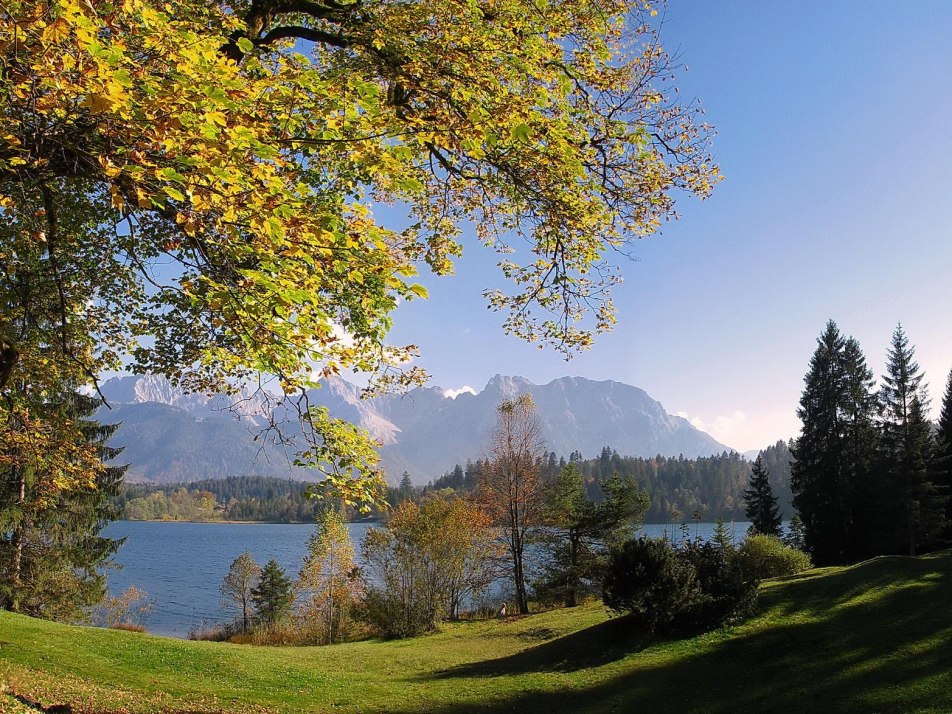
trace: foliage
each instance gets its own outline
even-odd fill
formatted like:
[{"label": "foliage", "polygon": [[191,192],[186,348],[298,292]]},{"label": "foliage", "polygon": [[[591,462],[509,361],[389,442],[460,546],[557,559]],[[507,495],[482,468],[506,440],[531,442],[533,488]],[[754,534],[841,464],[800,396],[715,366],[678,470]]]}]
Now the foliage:
[{"label": "foliage", "polygon": [[154,604],[148,593],[134,585],[130,586],[118,595],[105,598],[100,608],[100,620],[103,626],[114,629],[124,629],[138,631],[145,631],[145,620],[153,608]]},{"label": "foliage", "polygon": [[266,629],[279,625],[287,616],[291,614],[294,597],[291,580],[276,560],[272,559],[262,569],[257,585],[251,588],[251,600],[254,605],[256,621]]},{"label": "foliage", "polygon": [[[706,521],[721,518],[730,521],[744,520],[743,492],[748,482],[750,464],[741,454],[730,452],[692,459],[660,456],[646,457],[622,456],[607,446],[596,458],[585,459],[578,453],[575,458],[567,459],[551,452],[543,454],[541,468],[544,481],[554,481],[569,462],[581,472],[587,496],[596,502],[602,498],[599,484],[616,474],[634,480],[650,501],[643,520],[647,523],[670,523],[672,511],[684,514],[701,513]],[[761,454],[770,465],[771,485],[778,498],[786,494],[779,504],[783,519],[793,514],[790,500],[789,469],[790,454],[785,444],[782,451],[775,447],[769,447]],[[487,460],[480,459],[461,466],[435,480],[428,488],[436,490],[446,488],[465,493],[475,492],[479,481],[490,464]]]},{"label": "foliage", "polygon": [[750,534],[738,550],[737,557],[741,569],[747,579],[755,581],[770,578],[797,574],[812,567],[810,557],[801,551],[786,545],[776,536],[761,534]]},{"label": "foliage", "polygon": [[[653,232],[672,214],[674,192],[706,196],[720,176],[707,151],[710,130],[698,121],[699,107],[678,100],[648,4],[496,2],[491,8],[425,0],[409,3],[233,2],[185,0],[10,0],[3,8],[0,41],[5,74],[0,85],[0,205],[5,213],[0,242],[7,268],[0,282],[0,376],[30,384],[85,379],[122,365],[169,376],[191,389],[228,392],[255,374],[273,375],[288,394],[313,384],[316,374],[351,369],[370,373],[374,389],[421,380],[417,369],[394,375],[416,351],[413,345],[394,347],[386,342],[397,302],[427,295],[414,278],[421,266],[448,275],[461,251],[461,225],[477,225],[477,241],[500,254],[499,267],[511,288],[486,292],[490,307],[506,312],[505,330],[529,340],[545,340],[570,353],[615,322],[608,290],[619,277],[607,254]],[[367,497],[379,482],[366,434],[301,405],[311,439],[301,458],[325,470],[330,484],[352,499]],[[383,225],[371,216],[370,203],[400,203],[409,213],[408,228]],[[527,249],[513,252],[506,241],[523,239]]]},{"label": "foliage", "polygon": [[241,632],[249,632],[252,620],[253,589],[259,584],[262,570],[249,551],[244,551],[232,563],[220,586],[220,591],[224,598],[224,604],[237,610],[241,618]]},{"label": "foliage", "polygon": [[526,393],[513,400],[505,400],[497,408],[497,421],[489,444],[490,458],[478,481],[477,498],[498,528],[510,562],[516,601],[520,614],[528,613],[526,546],[532,529],[542,524],[544,513],[544,491],[541,473],[542,431],[531,395]]},{"label": "foliage", "polygon": [[745,515],[751,522],[751,530],[759,534],[780,536],[781,519],[777,505],[777,499],[774,495],[769,480],[769,473],[763,464],[762,458],[758,456],[751,470],[749,488],[744,492],[745,510]]},{"label": "foliage", "polygon": [[634,623],[649,632],[666,631],[677,626],[679,617],[693,609],[701,594],[696,572],[690,563],[683,559],[667,540],[641,538],[630,540],[612,551],[603,582],[603,598],[606,605],[616,612],[630,615]]},{"label": "foliage", "polygon": [[327,644],[341,641],[347,638],[352,628],[352,614],[361,595],[361,590],[354,558],[354,548],[341,512],[332,508],[326,508],[318,514],[316,530],[309,539],[305,559],[296,584],[298,606],[305,630],[318,644]]},{"label": "foliage", "polygon": [[598,503],[588,497],[580,471],[575,463],[570,463],[561,472],[555,481],[546,487],[545,526],[539,533],[539,543],[545,554],[543,562],[543,579],[535,586],[537,596],[544,597],[547,592],[570,608],[576,605],[585,592],[595,592],[603,568],[607,548],[624,542],[641,523],[642,516],[647,506],[647,498],[630,479],[624,479],[616,474],[601,484],[602,498]]},{"label": "foliage", "polygon": [[458,617],[464,601],[476,599],[496,576],[495,564],[500,554],[489,518],[475,503],[462,499],[446,499],[435,495],[420,504],[405,500],[395,510],[386,529],[370,529],[361,545],[367,586],[363,614],[375,631],[386,637],[404,637],[434,630],[442,619]]},{"label": "foliage", "polygon": [[733,545],[727,547],[715,541],[705,542],[690,540],[682,544],[678,550],[679,557],[689,564],[695,571],[700,592],[694,601],[686,604],[685,611],[678,619],[681,627],[693,630],[708,630],[725,624],[732,624],[745,620],[754,613],[757,602],[759,578],[750,576],[743,568]]},{"label": "foliage", "polygon": [[76,392],[67,392],[47,401],[32,412],[45,414],[39,421],[26,411],[14,410],[16,415],[0,427],[0,568],[0,607],[40,617],[70,621],[85,621],[106,595],[104,569],[123,542],[100,535],[102,530],[117,514],[110,501],[119,491],[125,467],[106,467],[103,462],[116,457],[120,451],[105,445],[116,427],[102,425],[90,419],[98,401]]}]

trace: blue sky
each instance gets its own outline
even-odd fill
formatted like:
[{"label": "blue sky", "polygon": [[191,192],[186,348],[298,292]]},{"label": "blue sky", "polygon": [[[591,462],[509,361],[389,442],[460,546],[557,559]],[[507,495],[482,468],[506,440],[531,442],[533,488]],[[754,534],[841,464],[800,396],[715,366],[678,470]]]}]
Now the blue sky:
[{"label": "blue sky", "polygon": [[429,283],[432,298],[400,307],[392,341],[419,344],[434,386],[481,388],[494,373],[519,374],[539,383],[567,375],[623,381],[643,388],[669,410],[687,416],[723,442],[741,450],[756,449],[799,432],[795,411],[814,342],[830,317],[859,340],[875,373],[881,374],[890,336],[900,320],[916,348],[937,408],[952,361],[952,196],[952,56],[948,43],[952,2],[709,2],[672,0],[666,11],[662,40],[688,68],[677,80],[683,96],[699,98],[718,133],[713,149],[725,178],[708,201],[680,200],[681,220],[634,247],[635,262],[624,262],[625,283],[615,293],[620,325],[586,353],[570,361],[502,335],[499,316],[487,311],[480,291],[491,283],[495,257],[472,244],[453,278]]}]

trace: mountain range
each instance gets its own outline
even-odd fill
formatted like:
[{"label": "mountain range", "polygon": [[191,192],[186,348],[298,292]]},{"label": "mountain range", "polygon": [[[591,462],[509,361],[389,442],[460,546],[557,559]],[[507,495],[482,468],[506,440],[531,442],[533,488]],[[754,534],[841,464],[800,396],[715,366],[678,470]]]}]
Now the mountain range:
[{"label": "mountain range", "polygon": [[[367,429],[380,444],[381,459],[388,481],[396,483],[406,471],[417,485],[429,481],[455,466],[485,456],[499,403],[527,392],[534,398],[547,450],[567,457],[576,450],[586,457],[596,456],[606,445],[627,456],[705,456],[731,450],[682,418],[667,413],[662,405],[641,389],[618,382],[566,377],[539,386],[521,377],[495,375],[480,392],[452,394],[438,387],[420,387],[402,395],[387,395],[363,401],[358,387],[335,376],[307,394],[310,405],[326,406],[331,414]],[[131,465],[126,477],[131,481],[173,482],[241,475],[257,475],[309,479],[314,475],[293,465],[293,446],[282,445],[263,432],[271,420],[292,424],[289,404],[252,391],[234,396],[187,394],[156,375],[112,378],[100,387],[109,405],[96,413],[100,422],[120,424],[110,444],[124,449],[117,461]],[[294,426],[283,431],[293,441]]]}]

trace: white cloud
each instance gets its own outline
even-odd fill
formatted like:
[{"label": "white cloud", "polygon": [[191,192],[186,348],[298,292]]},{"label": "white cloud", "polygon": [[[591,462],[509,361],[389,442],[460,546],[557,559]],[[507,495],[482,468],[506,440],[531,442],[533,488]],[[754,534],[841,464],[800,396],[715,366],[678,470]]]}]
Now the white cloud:
[{"label": "white cloud", "polygon": [[676,413],[676,415],[688,420],[694,427],[709,434],[720,442],[731,445],[747,437],[749,429],[746,414],[742,411],[736,410],[731,413],[724,415],[719,415],[710,420],[706,420],[700,417],[692,416],[682,411]]},{"label": "white cloud", "polygon": [[467,385],[457,389],[443,389],[443,395],[448,398],[453,399],[464,393],[468,393],[474,395],[478,393],[473,387]]}]

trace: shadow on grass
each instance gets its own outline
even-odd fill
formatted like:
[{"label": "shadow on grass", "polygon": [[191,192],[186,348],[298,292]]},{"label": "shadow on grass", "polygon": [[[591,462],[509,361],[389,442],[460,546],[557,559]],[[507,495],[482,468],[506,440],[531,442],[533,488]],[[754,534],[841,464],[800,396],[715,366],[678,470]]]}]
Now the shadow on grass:
[{"label": "shadow on grass", "polygon": [[602,666],[621,659],[631,653],[641,651],[651,641],[647,635],[632,637],[632,624],[625,618],[615,618],[577,632],[557,638],[505,657],[462,665],[422,677],[417,681],[425,681],[435,678],[474,677],[478,678],[508,676],[537,672],[558,672],[567,673]]},{"label": "shadow on grass", "polygon": [[[766,590],[760,619],[722,639],[672,641],[643,652],[644,642],[625,640],[626,622],[616,620],[542,644],[511,656],[434,673],[430,678],[474,678],[514,678],[510,683],[500,682],[486,701],[427,708],[427,712],[709,712],[713,714],[736,714],[740,712],[952,712],[952,553],[932,558],[875,560],[819,579],[794,579]],[[570,673],[615,663],[630,654],[629,661],[610,667],[611,673],[593,673],[584,680],[598,683],[578,688],[579,679],[565,680],[566,689],[527,691],[517,677],[532,672]],[[514,693],[508,698],[497,693],[508,689]]]}]

